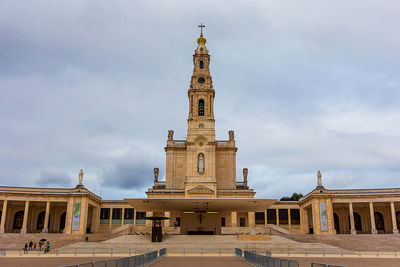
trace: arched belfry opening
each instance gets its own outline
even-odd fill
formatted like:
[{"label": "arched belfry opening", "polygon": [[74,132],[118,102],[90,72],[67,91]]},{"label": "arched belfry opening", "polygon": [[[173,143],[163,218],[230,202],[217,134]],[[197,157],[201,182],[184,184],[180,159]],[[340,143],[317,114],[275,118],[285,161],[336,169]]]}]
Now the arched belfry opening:
[{"label": "arched belfry opening", "polygon": [[205,104],[203,99],[200,99],[198,103],[198,116],[204,116]]},{"label": "arched belfry opening", "polygon": [[204,67],[204,62],[202,59],[199,63],[200,70],[201,69],[205,68]]}]

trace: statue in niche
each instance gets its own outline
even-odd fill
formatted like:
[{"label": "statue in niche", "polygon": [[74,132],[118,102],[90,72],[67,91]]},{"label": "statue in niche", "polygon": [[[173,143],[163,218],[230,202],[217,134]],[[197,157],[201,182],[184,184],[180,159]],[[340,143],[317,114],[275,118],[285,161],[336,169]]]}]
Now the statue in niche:
[{"label": "statue in niche", "polygon": [[168,141],[172,141],[173,139],[174,131],[172,130],[168,130]]},{"label": "statue in niche", "polygon": [[235,131],[231,130],[227,133],[229,133],[229,141],[234,141],[234,132]]},{"label": "statue in niche", "polygon": [[79,173],[79,183],[77,184],[82,185],[83,185],[83,178],[84,174],[82,168]]},{"label": "statue in niche", "polygon": [[247,168],[243,168],[243,181],[246,185],[247,183],[248,169]]},{"label": "statue in niche", "polygon": [[158,182],[159,168],[154,168],[154,183],[157,183]]},{"label": "statue in niche", "polygon": [[201,152],[201,154],[199,154],[198,159],[198,172],[199,174],[203,174],[204,172],[205,167],[204,160],[204,156]]}]

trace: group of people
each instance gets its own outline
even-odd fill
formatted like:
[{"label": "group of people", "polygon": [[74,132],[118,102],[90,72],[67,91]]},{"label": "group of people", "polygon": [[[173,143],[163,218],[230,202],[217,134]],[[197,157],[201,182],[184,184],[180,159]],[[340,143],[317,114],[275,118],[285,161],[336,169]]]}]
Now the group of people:
[{"label": "group of people", "polygon": [[31,241],[28,243],[26,243],[23,249],[24,250],[24,254],[28,254],[28,251],[36,251],[38,247],[38,250],[40,251],[44,251],[44,253],[48,253],[50,250],[50,242],[48,241],[40,241],[38,242],[38,246],[36,242]]}]

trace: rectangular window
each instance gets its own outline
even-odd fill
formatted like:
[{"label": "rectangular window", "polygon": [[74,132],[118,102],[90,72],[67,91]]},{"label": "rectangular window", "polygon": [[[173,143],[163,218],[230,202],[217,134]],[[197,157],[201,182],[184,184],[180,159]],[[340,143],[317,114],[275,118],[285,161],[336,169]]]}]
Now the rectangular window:
[{"label": "rectangular window", "polygon": [[288,223],[288,209],[279,209],[279,224],[287,225]]},{"label": "rectangular window", "polygon": [[110,216],[110,209],[108,208],[101,208],[100,215],[100,224],[109,224]]},{"label": "rectangular window", "polygon": [[221,226],[224,227],[226,226],[226,221],[225,217],[222,217],[221,220]]},{"label": "rectangular window", "polygon": [[122,219],[122,208],[113,208],[112,215],[112,219]]},{"label": "rectangular window", "polygon": [[300,225],[300,210],[298,209],[292,209],[290,210],[291,220],[291,224],[294,225]]},{"label": "rectangular window", "polygon": [[277,224],[276,219],[276,209],[267,209],[267,223],[270,224]]},{"label": "rectangular window", "polygon": [[177,226],[180,227],[181,223],[181,218],[180,217],[176,217]]},{"label": "rectangular window", "polygon": [[129,219],[133,220],[134,218],[134,209],[132,208],[125,208],[124,217],[124,219]]},{"label": "rectangular window", "polygon": [[146,224],[146,220],[145,218],[146,216],[146,212],[141,212],[137,211],[136,214],[136,224],[138,225],[142,225]]},{"label": "rectangular window", "polygon": [[255,223],[261,225],[261,224],[265,224],[265,213],[263,212],[255,212]]}]

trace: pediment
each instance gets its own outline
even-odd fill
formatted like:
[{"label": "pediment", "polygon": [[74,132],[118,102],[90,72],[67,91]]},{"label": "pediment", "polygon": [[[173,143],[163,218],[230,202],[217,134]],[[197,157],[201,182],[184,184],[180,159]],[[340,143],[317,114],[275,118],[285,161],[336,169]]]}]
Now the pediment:
[{"label": "pediment", "polygon": [[213,193],[215,192],[211,189],[201,185],[197,186],[187,191],[190,193]]}]

